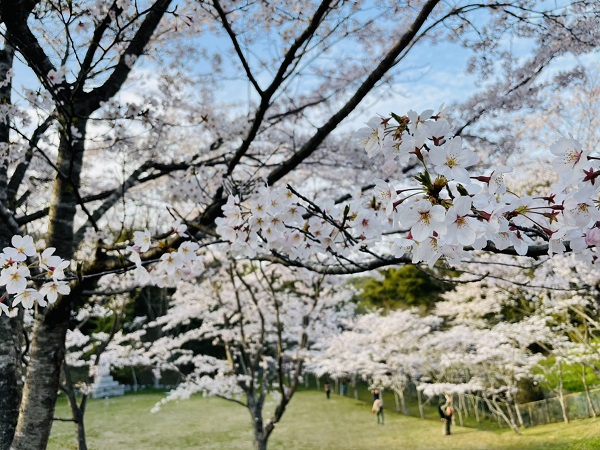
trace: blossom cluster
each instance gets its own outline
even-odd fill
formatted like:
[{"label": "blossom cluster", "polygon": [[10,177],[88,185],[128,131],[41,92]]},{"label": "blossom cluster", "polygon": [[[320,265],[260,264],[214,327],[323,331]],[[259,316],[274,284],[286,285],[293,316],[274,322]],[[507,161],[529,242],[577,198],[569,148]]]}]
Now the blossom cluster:
[{"label": "blossom cluster", "polygon": [[[133,235],[133,245],[126,248],[131,252],[129,259],[136,265],[133,273],[135,280],[142,285],[156,285],[160,287],[171,286],[182,280],[198,274],[204,267],[198,254],[199,244],[190,240],[184,241],[176,250],[163,252],[158,261],[150,263],[142,261],[142,254],[148,251],[154,245],[162,245],[154,242],[150,231],[146,229],[141,231],[135,231]],[[186,225],[177,222],[173,228],[172,234],[186,236]]]},{"label": "blossom cluster", "polygon": [[[5,293],[0,300],[0,313],[11,315],[16,313],[15,307],[20,304],[27,309],[33,308],[35,304],[42,306],[54,303],[60,295],[67,295],[71,291],[64,272],[69,266],[71,261],[65,260],[54,254],[55,248],[49,247],[39,253],[32,237],[14,235],[11,241],[12,246],[4,248],[0,256],[0,287],[4,287]],[[11,307],[7,303],[8,298],[12,298]]]},{"label": "blossom cluster", "polygon": [[549,149],[554,156],[552,167],[557,173],[557,182],[550,186],[545,194],[536,196],[518,196],[506,188],[503,175],[513,171],[507,167],[492,168],[480,175],[473,169],[479,157],[453,131],[444,108],[436,113],[432,109],[419,113],[410,110],[406,115],[372,120],[355,134],[369,156],[383,161],[381,168],[383,176],[397,173],[397,168],[413,160],[417,167],[416,184],[410,180],[374,180],[374,194],[355,198],[343,204],[315,204],[289,188],[261,188],[245,199],[232,195],[223,209],[224,217],[217,220],[217,232],[230,243],[232,251],[247,255],[260,250],[275,250],[298,259],[317,254],[347,257],[381,240],[382,233],[395,235],[387,247],[395,257],[411,254],[413,263],[424,262],[432,266],[441,257],[452,263],[462,259],[465,249],[481,249],[493,247],[501,251],[511,247],[520,255],[526,255],[532,245],[548,244],[548,254],[562,253],[567,249],[577,252],[600,243],[600,212],[596,205],[600,183],[595,182],[600,174],[599,158],[592,156],[573,137],[562,137]]}]

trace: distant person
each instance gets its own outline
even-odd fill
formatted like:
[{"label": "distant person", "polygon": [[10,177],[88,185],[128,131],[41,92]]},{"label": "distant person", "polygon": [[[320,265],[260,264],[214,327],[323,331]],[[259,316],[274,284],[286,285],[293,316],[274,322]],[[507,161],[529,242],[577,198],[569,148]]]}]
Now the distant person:
[{"label": "distant person", "polygon": [[451,426],[452,418],[454,411],[452,403],[452,396],[446,396],[446,403],[440,404],[438,408],[442,423],[444,421],[444,426],[443,435],[451,435]]},{"label": "distant person", "polygon": [[331,389],[329,383],[326,383],[324,387],[327,399],[330,399]]},{"label": "distant person", "polygon": [[341,390],[342,396],[346,396],[347,392],[347,385],[344,381],[341,386]]},{"label": "distant person", "polygon": [[383,403],[382,399],[378,397],[378,398],[374,400],[372,407],[372,413],[377,415],[377,424],[379,424],[383,425],[384,423]]}]

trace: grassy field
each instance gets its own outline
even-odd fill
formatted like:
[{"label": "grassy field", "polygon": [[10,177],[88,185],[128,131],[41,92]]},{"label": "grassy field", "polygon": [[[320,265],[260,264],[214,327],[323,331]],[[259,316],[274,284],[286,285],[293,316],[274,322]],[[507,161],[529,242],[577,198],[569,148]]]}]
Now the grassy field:
[{"label": "grassy field", "polygon": [[[322,392],[298,392],[269,441],[269,449],[301,450],[342,449],[400,449],[413,450],[458,449],[589,450],[600,449],[600,419],[576,421],[570,424],[552,424],[527,429],[521,437],[508,430],[482,431],[471,428],[454,427],[452,436],[442,436],[442,423],[432,420],[422,420],[397,414],[387,410],[385,426],[378,426],[368,404],[335,395],[328,402]],[[153,404],[162,398],[161,394],[134,394],[119,398],[90,401],[86,418],[89,450],[211,449],[252,449],[252,434],[249,424],[250,416],[243,407],[221,400],[196,397],[190,400],[166,405],[161,412],[154,414],[148,412]],[[76,449],[73,424],[56,421],[50,441],[49,449]],[[59,403],[56,416],[69,417],[66,403]]]}]

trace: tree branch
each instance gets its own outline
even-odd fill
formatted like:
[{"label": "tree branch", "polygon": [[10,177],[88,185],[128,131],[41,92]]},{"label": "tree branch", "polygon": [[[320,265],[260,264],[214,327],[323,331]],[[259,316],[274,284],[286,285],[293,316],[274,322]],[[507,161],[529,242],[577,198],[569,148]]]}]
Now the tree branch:
[{"label": "tree branch", "polygon": [[327,123],[317,130],[311,139],[307,142],[293,155],[285,161],[280,164],[279,167],[272,171],[267,178],[267,183],[271,185],[278,181],[294,169],[316,150],[318,147],[326,138],[358,105],[395,63],[396,59],[414,38],[440,0],[429,0],[425,4],[413,23],[396,44],[392,48],[385,57],[379,64],[370,74],[347,103],[335,114],[331,117]]}]

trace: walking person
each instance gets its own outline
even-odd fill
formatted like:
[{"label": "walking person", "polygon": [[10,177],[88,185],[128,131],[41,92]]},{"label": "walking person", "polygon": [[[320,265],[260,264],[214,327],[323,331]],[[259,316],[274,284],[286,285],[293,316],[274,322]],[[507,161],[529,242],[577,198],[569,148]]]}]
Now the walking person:
[{"label": "walking person", "polygon": [[439,412],[441,420],[444,424],[443,435],[451,435],[451,426],[452,418],[454,411],[452,403],[453,403],[452,396],[446,395],[446,403],[439,405]]},{"label": "walking person", "polygon": [[383,402],[383,400],[378,396],[379,397],[374,400],[372,407],[372,413],[377,415],[377,424],[379,424],[383,425],[384,423]]},{"label": "walking person", "polygon": [[326,383],[325,386],[324,386],[327,399],[330,399],[331,389],[329,383]]}]

